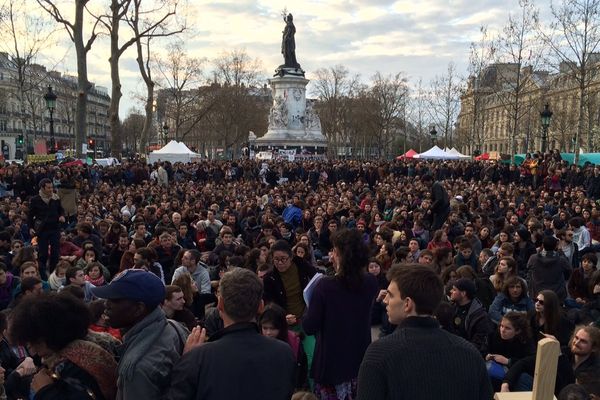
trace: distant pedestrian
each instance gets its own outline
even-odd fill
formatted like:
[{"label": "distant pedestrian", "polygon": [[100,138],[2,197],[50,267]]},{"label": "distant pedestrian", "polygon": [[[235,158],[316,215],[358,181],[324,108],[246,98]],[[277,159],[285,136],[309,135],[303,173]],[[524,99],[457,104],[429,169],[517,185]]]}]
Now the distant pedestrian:
[{"label": "distant pedestrian", "polygon": [[431,198],[432,202],[431,207],[432,219],[431,232],[441,228],[446,221],[450,212],[450,205],[448,193],[441,182],[437,181],[434,182],[432,175],[426,174],[421,178],[421,182],[426,185],[431,185]]}]

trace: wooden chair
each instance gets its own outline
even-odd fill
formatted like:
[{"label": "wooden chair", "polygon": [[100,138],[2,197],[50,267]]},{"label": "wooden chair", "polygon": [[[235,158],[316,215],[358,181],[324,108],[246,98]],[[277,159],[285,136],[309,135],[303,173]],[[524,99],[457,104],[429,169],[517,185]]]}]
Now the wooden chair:
[{"label": "wooden chair", "polygon": [[548,338],[544,338],[538,342],[533,388],[533,392],[514,392],[496,393],[494,399],[497,400],[551,400],[555,399],[554,394],[558,360],[560,353],[560,346],[558,341]]}]

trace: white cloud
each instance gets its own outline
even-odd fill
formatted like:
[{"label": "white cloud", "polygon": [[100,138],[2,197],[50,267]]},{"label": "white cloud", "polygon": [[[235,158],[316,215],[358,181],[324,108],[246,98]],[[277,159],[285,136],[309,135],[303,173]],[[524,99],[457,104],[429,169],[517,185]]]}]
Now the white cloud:
[{"label": "white cloud", "polygon": [[[466,71],[466,62],[470,43],[479,37],[479,25],[488,24],[492,31],[503,25],[510,10],[516,8],[517,0],[421,0],[417,2],[409,0],[306,0],[288,5],[288,11],[293,13],[297,32],[296,36],[298,60],[309,75],[318,68],[343,63],[354,73],[358,73],[366,80],[378,70],[385,74],[403,72],[415,83],[421,76],[426,84],[435,75],[445,73],[448,62],[454,61],[459,71]],[[213,59],[225,50],[244,48],[251,57],[262,59],[266,79],[282,61],[280,50],[281,33],[284,25],[280,15],[287,2],[280,0],[230,0],[226,1],[188,0],[186,20],[191,29],[185,35],[185,46],[191,57]],[[124,96],[121,102],[121,116],[137,104],[132,95],[143,88],[135,60],[135,50],[125,52],[120,64]],[[110,88],[109,53],[108,38],[98,38],[88,57],[90,77],[96,84]],[[60,52],[69,52],[58,68],[74,74],[76,67],[73,47],[66,38],[53,48],[46,50],[43,60],[61,59]],[[156,44],[158,52],[165,54]],[[166,40],[160,46],[164,49]]]}]

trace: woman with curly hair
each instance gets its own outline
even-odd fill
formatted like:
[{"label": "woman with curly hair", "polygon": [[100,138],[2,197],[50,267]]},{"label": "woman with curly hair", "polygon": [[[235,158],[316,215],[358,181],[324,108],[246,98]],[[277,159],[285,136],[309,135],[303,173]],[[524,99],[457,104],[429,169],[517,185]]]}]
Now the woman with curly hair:
[{"label": "woman with curly hair", "polygon": [[11,323],[10,334],[15,344],[26,345],[32,354],[37,354],[42,360],[43,368],[36,373],[31,383],[31,388],[35,395],[35,400],[58,399],[73,400],[93,397],[97,399],[112,400],[116,397],[117,365],[112,355],[97,345],[85,340],[90,322],[90,314],[84,303],[70,294],[43,294],[27,297],[16,307],[11,315]]},{"label": "woman with curly hair", "polygon": [[316,345],[311,372],[311,376],[315,382],[315,392],[320,399],[352,399],[356,397],[358,371],[365,352],[371,341],[370,321],[372,304],[379,291],[377,279],[366,271],[368,260],[368,250],[358,230],[341,229],[332,235],[334,276],[321,278],[316,284],[309,300],[309,306],[301,325],[307,334],[317,336]]}]

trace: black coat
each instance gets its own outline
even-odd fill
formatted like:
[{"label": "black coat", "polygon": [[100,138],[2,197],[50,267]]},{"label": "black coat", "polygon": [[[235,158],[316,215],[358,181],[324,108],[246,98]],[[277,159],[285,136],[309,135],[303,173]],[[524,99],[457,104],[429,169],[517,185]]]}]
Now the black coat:
[{"label": "black coat", "polygon": [[[263,298],[266,303],[273,302],[280,306],[285,310],[287,310],[287,300],[284,285],[279,271],[275,268],[263,278],[264,290],[264,294]],[[296,264],[298,271],[299,279],[302,290],[306,287],[309,282],[316,273],[316,270],[313,266],[297,257],[294,257],[292,262]]]},{"label": "black coat", "polygon": [[89,394],[90,392],[94,394],[94,398],[100,400],[105,399],[95,379],[90,374],[73,363],[69,361],[64,361],[55,368],[60,377],[51,384],[46,386],[36,393],[34,400],[79,400],[92,398]]},{"label": "black coat", "polygon": [[[58,198],[50,200],[47,205],[38,194],[31,199],[29,207],[28,222],[29,227],[35,229],[40,227],[40,231],[51,231],[59,229],[59,217],[64,215],[64,211]],[[36,225],[36,221],[40,221],[37,226]]]},{"label": "black coat", "polygon": [[196,348],[183,356],[173,368],[171,385],[166,396],[167,400],[217,400],[234,399],[257,400],[290,400],[293,391],[295,380],[295,361],[290,346],[282,341],[269,338],[259,334],[257,325],[253,323],[237,323],[222,330],[212,337],[208,343]]}]

